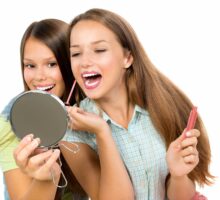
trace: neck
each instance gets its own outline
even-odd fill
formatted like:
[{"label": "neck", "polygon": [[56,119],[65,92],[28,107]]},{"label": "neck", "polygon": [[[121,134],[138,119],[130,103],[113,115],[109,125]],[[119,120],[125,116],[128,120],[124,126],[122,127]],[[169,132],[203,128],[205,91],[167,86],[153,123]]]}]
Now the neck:
[{"label": "neck", "polygon": [[108,101],[101,101],[97,102],[98,104],[102,109],[104,111],[109,115],[111,119],[112,119],[123,127],[127,129],[128,127],[128,125],[132,117],[134,108],[134,105],[133,105],[129,102],[127,97],[125,98],[124,99],[122,94],[119,99],[114,98],[110,100],[108,98]]}]

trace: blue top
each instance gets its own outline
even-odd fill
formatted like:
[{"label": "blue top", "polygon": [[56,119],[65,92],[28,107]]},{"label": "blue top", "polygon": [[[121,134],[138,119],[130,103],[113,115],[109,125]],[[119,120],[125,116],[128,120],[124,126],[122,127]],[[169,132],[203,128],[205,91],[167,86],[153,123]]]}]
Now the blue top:
[{"label": "blue top", "polygon": [[[128,126],[128,130],[124,128],[112,120],[106,113],[96,106],[95,102],[86,98],[80,103],[80,107],[86,111],[95,113],[101,115],[111,128],[113,137],[131,178],[135,192],[137,200],[162,200],[166,199],[165,182],[166,177],[168,174],[168,169],[166,161],[166,150],[165,143],[162,138],[153,125],[148,112],[136,105],[135,107],[133,116]],[[87,144],[94,150],[98,153],[98,151],[95,134],[91,134],[87,132],[79,131],[72,131],[68,130],[63,140],[74,142],[78,142]]]}]

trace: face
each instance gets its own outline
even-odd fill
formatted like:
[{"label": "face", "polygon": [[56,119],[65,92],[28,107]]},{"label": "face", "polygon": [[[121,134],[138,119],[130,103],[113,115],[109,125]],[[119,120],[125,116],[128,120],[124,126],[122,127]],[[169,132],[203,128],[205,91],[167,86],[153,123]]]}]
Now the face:
[{"label": "face", "polygon": [[24,75],[24,79],[27,85],[30,90],[40,90],[49,92],[49,93],[57,95],[58,97],[62,97],[63,94],[65,89],[65,86],[59,66],[55,57],[52,51],[44,44],[38,40],[34,38],[29,38],[26,42],[24,50],[24,56],[23,60],[24,66],[24,72],[23,70]]},{"label": "face", "polygon": [[128,52],[125,51],[117,40],[116,35],[110,30],[101,24],[95,21],[89,20],[85,20],[77,23],[73,28],[71,32],[70,44],[71,60],[71,64],[72,70],[77,81],[80,86],[87,96],[92,99],[99,100],[105,98],[113,98],[117,97],[126,91],[125,84],[124,75],[126,70],[131,64],[132,59]]}]

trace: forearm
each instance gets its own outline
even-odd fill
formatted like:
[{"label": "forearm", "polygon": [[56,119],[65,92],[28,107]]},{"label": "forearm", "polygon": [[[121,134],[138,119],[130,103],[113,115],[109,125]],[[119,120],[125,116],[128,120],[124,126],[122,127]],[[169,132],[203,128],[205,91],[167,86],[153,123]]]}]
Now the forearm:
[{"label": "forearm", "polygon": [[111,133],[109,129],[107,129],[104,134],[101,135],[104,137],[97,137],[97,142],[99,150],[99,154],[101,169],[100,183],[99,192],[99,198],[100,200],[105,199],[105,200],[110,199],[126,199],[124,200],[134,199],[134,194],[132,184],[126,169],[118,151],[115,143],[111,135]]},{"label": "forearm", "polygon": [[167,189],[168,199],[171,200],[191,200],[196,192],[194,183],[189,179],[187,175],[186,175],[182,177],[174,177],[170,176],[170,178],[167,185],[168,185]]},{"label": "forearm", "polygon": [[[43,181],[33,180],[31,184],[23,198],[19,199],[22,200],[46,200],[44,199],[50,200],[54,200],[57,188],[53,181]],[[58,181],[56,181],[56,184],[58,184]]]}]

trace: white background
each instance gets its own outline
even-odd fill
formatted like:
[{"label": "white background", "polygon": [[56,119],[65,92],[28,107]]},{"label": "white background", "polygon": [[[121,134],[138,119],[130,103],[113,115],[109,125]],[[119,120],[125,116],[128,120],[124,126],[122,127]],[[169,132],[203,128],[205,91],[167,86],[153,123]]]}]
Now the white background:
[{"label": "white background", "polygon": [[[172,0],[161,1],[157,0],[131,0],[123,1],[113,0],[109,1],[99,0],[82,0],[78,1],[70,0],[35,0],[23,0],[17,1],[8,0],[0,2],[0,56],[1,60],[0,73],[0,111],[4,106],[12,97],[21,92],[23,88],[21,76],[19,56],[19,49],[20,41],[24,31],[31,22],[45,18],[58,18],[68,22],[76,15],[87,9],[95,7],[106,8],[116,12],[128,20],[135,30],[153,63],[166,75],[178,85],[192,100],[194,104],[198,106],[198,110],[203,119],[209,134],[212,151],[212,157],[211,172],[218,177],[220,173],[218,169],[220,165],[219,153],[220,131],[219,115],[220,111],[220,97],[219,93],[220,81],[219,71],[220,63],[220,7],[217,0],[186,0],[184,1]],[[220,195],[220,182],[218,178],[216,182],[212,187],[207,186],[199,190],[210,199]],[[2,185],[0,185],[0,199],[3,199]]]}]

